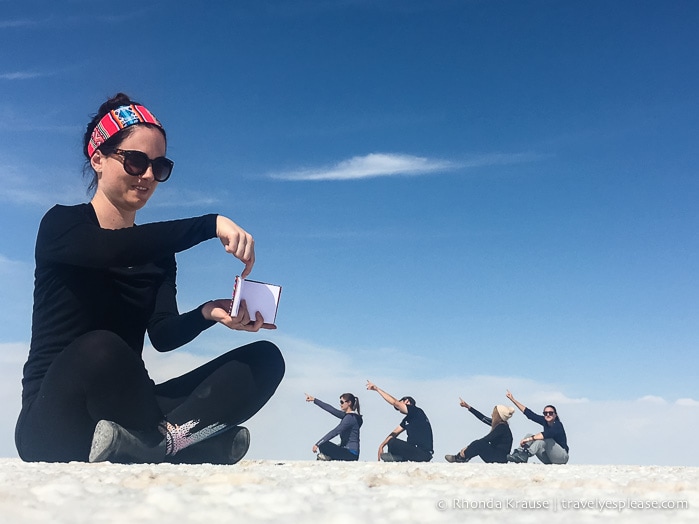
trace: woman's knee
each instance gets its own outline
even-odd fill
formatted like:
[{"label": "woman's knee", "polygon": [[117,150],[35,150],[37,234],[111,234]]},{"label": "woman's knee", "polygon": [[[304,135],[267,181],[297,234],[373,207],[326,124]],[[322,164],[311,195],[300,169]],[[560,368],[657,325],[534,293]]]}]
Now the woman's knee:
[{"label": "woman's knee", "polygon": [[134,367],[140,368],[142,364],[141,359],[125,341],[115,333],[105,330],[96,330],[87,333],[77,338],[64,350],[65,356],[74,360],[78,367],[89,370],[90,374],[97,375],[104,373],[112,374],[125,367],[131,371]]},{"label": "woman's knee", "polygon": [[285,362],[282,354],[279,348],[271,342],[267,341],[261,341],[261,350],[264,356],[263,359],[268,368],[275,371],[278,376],[279,383],[285,374]]},{"label": "woman's knee", "polygon": [[245,347],[248,357],[246,359],[252,370],[254,375],[266,377],[269,382],[272,383],[274,388],[280,383],[285,373],[285,362],[282,353],[274,343],[266,341],[258,341]]}]

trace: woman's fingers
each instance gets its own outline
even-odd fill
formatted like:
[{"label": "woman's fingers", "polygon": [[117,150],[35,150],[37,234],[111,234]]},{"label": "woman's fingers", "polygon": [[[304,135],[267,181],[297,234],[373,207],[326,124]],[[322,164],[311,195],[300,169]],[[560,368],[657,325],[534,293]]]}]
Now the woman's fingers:
[{"label": "woman's fingers", "polygon": [[252,236],[234,222],[226,217],[219,215],[217,218],[217,229],[216,233],[227,252],[233,255],[245,264],[245,268],[241,276],[244,278],[250,274],[255,261],[254,240]]}]

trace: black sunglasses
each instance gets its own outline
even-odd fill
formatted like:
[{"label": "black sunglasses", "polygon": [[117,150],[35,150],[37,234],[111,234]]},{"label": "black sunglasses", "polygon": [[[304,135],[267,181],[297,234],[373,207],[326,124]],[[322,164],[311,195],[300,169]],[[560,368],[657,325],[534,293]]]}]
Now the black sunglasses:
[{"label": "black sunglasses", "polygon": [[123,166],[126,173],[133,176],[142,176],[147,170],[150,164],[152,168],[154,179],[159,182],[164,182],[169,178],[175,163],[166,157],[159,157],[151,160],[144,152],[133,150],[127,150],[115,149],[113,153],[122,157],[123,161]]},{"label": "black sunglasses", "polygon": [[555,412],[553,411],[544,411],[543,414],[545,416],[551,416],[555,415]]}]

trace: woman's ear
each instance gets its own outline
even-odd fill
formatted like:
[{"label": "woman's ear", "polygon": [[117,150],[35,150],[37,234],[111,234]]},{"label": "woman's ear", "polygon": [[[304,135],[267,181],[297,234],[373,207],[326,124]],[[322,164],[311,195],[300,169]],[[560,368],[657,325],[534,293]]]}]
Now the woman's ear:
[{"label": "woman's ear", "polygon": [[93,170],[99,175],[100,175],[103,169],[103,163],[106,158],[100,151],[96,151],[90,159],[90,164]]}]

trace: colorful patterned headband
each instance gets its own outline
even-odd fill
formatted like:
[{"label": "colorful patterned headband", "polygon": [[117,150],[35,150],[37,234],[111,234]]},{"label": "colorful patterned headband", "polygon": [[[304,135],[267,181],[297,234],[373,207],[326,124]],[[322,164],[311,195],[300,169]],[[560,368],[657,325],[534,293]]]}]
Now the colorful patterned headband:
[{"label": "colorful patterned headband", "polygon": [[99,122],[93,130],[90,141],[87,148],[88,154],[90,158],[101,145],[112,136],[123,129],[134,124],[145,123],[154,124],[162,128],[162,126],[152,113],[142,105],[131,104],[119,107],[107,113]]}]

